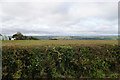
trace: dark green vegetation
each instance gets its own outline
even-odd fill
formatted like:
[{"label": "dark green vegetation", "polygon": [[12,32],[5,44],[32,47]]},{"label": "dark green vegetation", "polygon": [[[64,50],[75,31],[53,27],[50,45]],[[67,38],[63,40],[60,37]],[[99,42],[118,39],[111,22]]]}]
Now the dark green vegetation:
[{"label": "dark green vegetation", "polygon": [[[14,78],[14,79],[19,78],[24,78],[27,80],[33,80],[33,78],[72,78],[70,79],[79,78],[120,78],[120,46],[117,45],[117,41],[110,41],[112,40],[104,41],[105,40],[98,41],[100,40],[93,41],[71,40],[67,42],[67,40],[56,40],[30,41],[21,41],[17,40],[19,41],[3,41],[2,57],[3,61],[2,60],[3,74],[3,79]],[[28,44],[29,42],[29,46]]]},{"label": "dark green vegetation", "polygon": [[51,40],[59,40],[55,38],[50,38],[52,39],[48,39]]},{"label": "dark green vegetation", "polygon": [[[39,40],[39,39],[35,37],[32,37],[24,36],[22,33],[18,32],[12,36],[12,38],[15,38],[15,40]],[[10,36],[9,38],[11,41],[11,37]]]}]

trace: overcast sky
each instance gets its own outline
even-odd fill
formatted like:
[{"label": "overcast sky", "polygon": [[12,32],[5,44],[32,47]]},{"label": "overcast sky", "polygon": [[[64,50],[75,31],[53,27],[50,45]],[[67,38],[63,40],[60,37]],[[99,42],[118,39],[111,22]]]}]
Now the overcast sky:
[{"label": "overcast sky", "polygon": [[90,0],[92,1],[88,0],[72,1],[73,0],[68,1],[64,0],[65,1],[56,1],[58,2],[52,1],[45,1],[45,2],[33,0],[27,0],[29,1],[23,0],[25,1],[19,0],[0,0],[0,7],[1,11],[0,12],[0,16],[1,20],[0,20],[2,32],[1,30],[1,33],[9,36],[15,34],[16,32],[20,32],[24,34],[24,35],[43,36],[83,36],[102,35],[117,35],[118,33],[118,0]]}]

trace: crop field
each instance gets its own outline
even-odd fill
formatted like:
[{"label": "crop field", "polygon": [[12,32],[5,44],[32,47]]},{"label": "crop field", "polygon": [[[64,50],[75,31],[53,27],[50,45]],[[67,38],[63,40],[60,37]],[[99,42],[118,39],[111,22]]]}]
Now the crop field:
[{"label": "crop field", "polygon": [[2,41],[2,74],[3,80],[7,80],[9,79],[13,80],[15,79],[26,80],[43,79],[47,78],[52,80],[52,78],[56,79],[61,78],[76,80],[76,79],[85,78],[120,78],[120,47],[117,40],[16,40],[14,41]]},{"label": "crop field", "polygon": [[48,46],[53,45],[87,45],[85,46],[89,45],[87,46],[92,45],[106,45],[104,44],[111,45],[117,45],[118,44],[118,40],[16,40],[14,41],[2,41],[2,46],[14,46],[14,45],[18,46],[16,45],[21,46],[43,46],[50,45]]}]

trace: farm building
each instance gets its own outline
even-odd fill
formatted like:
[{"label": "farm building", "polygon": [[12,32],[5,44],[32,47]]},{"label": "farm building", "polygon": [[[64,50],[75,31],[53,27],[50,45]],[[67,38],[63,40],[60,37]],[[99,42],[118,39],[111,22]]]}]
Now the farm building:
[{"label": "farm building", "polygon": [[0,40],[9,40],[9,37],[4,35],[1,35],[0,33]]},{"label": "farm building", "polygon": [[11,38],[11,40],[16,40],[16,38]]}]

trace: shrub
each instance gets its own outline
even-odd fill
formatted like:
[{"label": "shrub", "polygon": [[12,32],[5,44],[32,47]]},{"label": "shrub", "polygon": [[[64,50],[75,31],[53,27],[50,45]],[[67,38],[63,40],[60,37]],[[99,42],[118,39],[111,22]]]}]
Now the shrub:
[{"label": "shrub", "polygon": [[3,47],[3,52],[2,50],[3,56],[2,54],[3,63],[2,61],[3,73],[3,79],[11,78],[12,79],[18,78],[19,79],[25,78],[25,79],[44,78],[120,78],[120,62],[119,56],[120,51],[120,47],[118,46],[109,46],[109,47],[105,45],[106,46],[102,46],[102,48],[97,48],[98,50],[95,51],[96,48],[95,47],[88,47],[82,46],[84,47],[78,46],[52,46],[48,48],[47,46],[43,47],[35,48],[22,48],[13,46],[9,47]]}]

